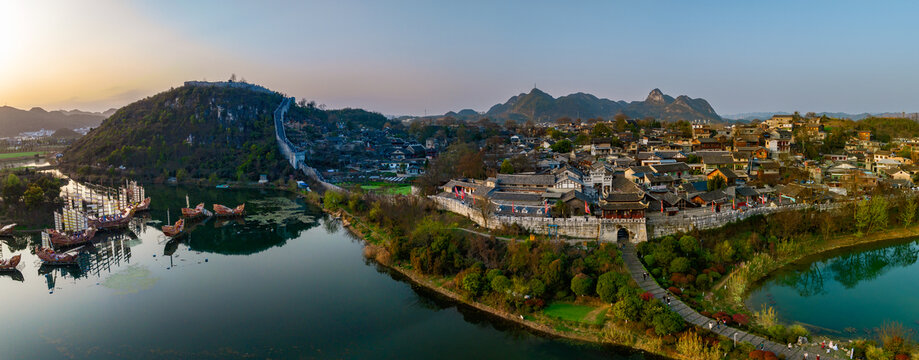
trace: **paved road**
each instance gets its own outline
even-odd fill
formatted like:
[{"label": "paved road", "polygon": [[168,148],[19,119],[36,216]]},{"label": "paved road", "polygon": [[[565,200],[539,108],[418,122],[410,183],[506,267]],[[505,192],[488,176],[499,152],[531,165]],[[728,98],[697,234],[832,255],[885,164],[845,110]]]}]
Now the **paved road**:
[{"label": "paved road", "polygon": [[[804,349],[796,347],[788,350],[787,345],[782,345],[752,334],[731,327],[721,326],[720,328],[710,330],[730,339],[734,339],[738,342],[749,342],[758,348],[762,344],[767,351],[771,351],[777,355],[784,354],[790,360],[803,359]],[[624,246],[622,251],[625,263],[632,277],[642,289],[651,293],[658,299],[669,293],[661,288],[657,282],[651,277],[647,280],[642,280],[642,276],[647,270],[640,262],[633,244],[629,243]],[[713,320],[700,314],[673,296],[670,308],[679,314],[686,321],[707,330],[707,323]],[[835,359],[827,354],[821,354],[822,359]],[[809,359],[814,359],[817,353],[812,352]]]}]

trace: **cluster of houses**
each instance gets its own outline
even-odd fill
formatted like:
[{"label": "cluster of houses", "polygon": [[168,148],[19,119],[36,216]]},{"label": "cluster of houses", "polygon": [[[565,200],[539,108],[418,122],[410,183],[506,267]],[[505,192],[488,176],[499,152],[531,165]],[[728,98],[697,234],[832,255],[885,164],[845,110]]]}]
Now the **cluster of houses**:
[{"label": "cluster of houses", "polygon": [[[551,150],[554,141],[550,137],[528,138],[515,135],[510,143],[516,155],[525,155],[535,163],[534,172],[501,174],[485,179],[454,179],[443,185],[441,196],[454,198],[474,207],[488,204],[499,215],[550,217],[588,215],[610,218],[633,218],[649,216],[670,216],[689,211],[723,211],[790,203],[825,203],[868,192],[879,186],[910,187],[919,170],[912,160],[914,144],[911,140],[899,139],[886,144],[872,139],[871,131],[857,131],[849,137],[841,154],[821,154],[819,158],[809,159],[795,149],[798,140],[820,144],[827,136],[819,117],[806,118],[795,115],[777,115],[765,121],[749,124],[694,124],[691,137],[681,130],[661,128],[644,128],[639,132],[621,132],[608,139],[594,138],[587,144],[575,145],[571,152],[557,153]],[[560,124],[555,129],[572,133],[589,131],[591,125]]]},{"label": "cluster of houses", "polygon": [[402,182],[423,174],[427,161],[435,157],[443,147],[443,142],[431,138],[423,144],[413,140],[404,132],[390,128],[385,128],[381,130],[364,127],[353,130],[340,126],[335,136],[328,136],[303,142],[306,146],[311,163],[318,164],[317,168],[321,169],[323,177],[333,183],[371,181],[380,180]]}]

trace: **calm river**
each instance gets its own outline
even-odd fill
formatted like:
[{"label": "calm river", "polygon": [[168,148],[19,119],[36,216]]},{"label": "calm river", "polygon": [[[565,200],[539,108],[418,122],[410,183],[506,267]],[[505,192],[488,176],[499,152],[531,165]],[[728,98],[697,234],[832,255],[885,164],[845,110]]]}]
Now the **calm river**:
[{"label": "calm river", "polygon": [[[620,350],[568,343],[537,336],[515,326],[458,306],[410,285],[362,257],[361,243],[319,211],[284,193],[267,191],[147,187],[147,195],[153,197],[152,210],[134,222],[131,231],[113,235],[98,243],[83,270],[39,267],[33,252],[38,235],[2,239],[2,258],[23,254],[22,273],[0,276],[0,318],[3,330],[0,340],[0,359],[35,359],[82,358],[105,359],[185,358],[204,359],[265,358],[478,358],[522,359],[526,358],[643,359]],[[209,209],[214,202],[232,206],[245,201],[248,215],[240,222],[207,221],[196,225],[182,242],[167,242],[158,228],[169,218],[174,222],[187,193],[193,204],[204,201]]]},{"label": "calm river", "polygon": [[746,302],[749,309],[758,311],[764,304],[774,307],[777,313],[786,322],[798,322],[812,326],[811,330],[827,335],[843,337],[872,337],[875,329],[887,322],[898,322],[919,332],[919,307],[916,302],[919,297],[919,287],[915,286],[919,277],[919,240],[911,239],[857,247],[833,252],[817,257],[774,274],[752,293]]}]

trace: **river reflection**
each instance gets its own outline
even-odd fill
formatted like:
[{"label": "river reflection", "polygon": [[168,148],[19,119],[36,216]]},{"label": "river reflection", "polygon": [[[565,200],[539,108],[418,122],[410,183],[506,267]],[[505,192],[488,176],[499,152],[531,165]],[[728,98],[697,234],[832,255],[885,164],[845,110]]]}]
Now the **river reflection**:
[{"label": "river reflection", "polygon": [[787,272],[783,272],[774,277],[774,281],[786,286],[793,288],[802,296],[811,296],[819,294],[825,294],[824,284],[830,278],[847,289],[855,288],[859,283],[876,279],[892,269],[900,267],[907,267],[916,263],[919,258],[919,247],[915,244],[902,244],[889,247],[845,254],[828,260],[813,262],[806,269]]},{"label": "river reflection", "polygon": [[794,265],[774,274],[750,295],[746,303],[751,310],[758,310],[763,306],[773,306],[781,317],[789,321],[800,322],[819,332],[834,334],[857,334],[881,325],[886,321],[896,321],[919,330],[919,307],[909,303],[915,299],[919,292],[913,285],[919,278],[919,242],[912,240],[907,242],[877,244],[832,252],[799,265]]},{"label": "river reflection", "polygon": [[[2,256],[23,255],[21,276],[0,276],[0,319],[13,326],[0,337],[0,359],[183,359],[320,358],[353,359],[378,358],[405,359],[531,358],[640,359],[644,356],[619,349],[573,344],[536,336],[509,323],[484,315],[404,282],[401,276],[362,257],[362,242],[343,230],[339,223],[287,193],[256,190],[223,190],[158,186],[146,188],[153,200],[150,211],[125,231],[108,234],[85,253],[87,263],[80,267],[43,268],[33,253],[39,235],[2,239]],[[213,219],[190,226],[187,236],[172,241],[163,236],[159,226],[175,219],[187,196],[194,203],[246,204],[247,216],[239,220],[219,222]]]}]

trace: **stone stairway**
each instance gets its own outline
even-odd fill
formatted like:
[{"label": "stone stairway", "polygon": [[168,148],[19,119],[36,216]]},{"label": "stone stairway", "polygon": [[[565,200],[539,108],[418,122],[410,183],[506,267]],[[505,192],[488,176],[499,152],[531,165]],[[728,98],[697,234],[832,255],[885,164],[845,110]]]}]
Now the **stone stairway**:
[{"label": "stone stairway", "polygon": [[[722,326],[716,329],[712,327],[712,331],[738,343],[746,342],[752,344],[758,349],[762,344],[764,350],[772,352],[778,356],[784,354],[788,360],[803,359],[805,349],[796,347],[790,349],[785,345],[779,344],[758,336],[730,327]],[[647,280],[643,280],[641,275],[647,271],[639,260],[633,244],[628,243],[623,246],[622,250],[624,261],[632,278],[637,282],[642,289],[653,294],[655,298],[662,299],[668,293],[649,275]],[[676,312],[686,321],[708,331],[708,323],[714,321],[700,314],[675,297],[671,295],[671,309]],[[834,359],[826,354],[821,354],[823,359]],[[814,360],[816,353],[811,353],[809,358]]]}]

